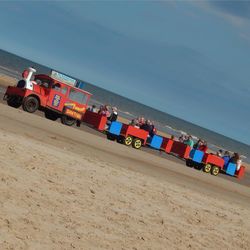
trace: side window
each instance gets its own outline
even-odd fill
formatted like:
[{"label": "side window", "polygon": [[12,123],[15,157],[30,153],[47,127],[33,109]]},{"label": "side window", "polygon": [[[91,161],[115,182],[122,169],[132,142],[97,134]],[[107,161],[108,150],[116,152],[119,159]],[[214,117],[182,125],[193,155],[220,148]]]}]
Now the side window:
[{"label": "side window", "polygon": [[39,78],[35,78],[35,82],[40,86],[47,88],[49,88],[51,84],[50,80],[48,79]]},{"label": "side window", "polygon": [[76,102],[83,104],[86,104],[88,96],[87,98],[87,95],[79,91],[77,91],[74,89],[70,89],[69,99]]},{"label": "side window", "polygon": [[56,91],[62,93],[64,96],[67,92],[67,87],[61,86],[62,85],[55,83],[57,84],[55,84],[51,87]]},{"label": "side window", "polygon": [[65,95],[66,95],[67,91],[67,87],[63,87],[62,89],[61,87],[61,93]]},{"label": "side window", "polygon": [[52,87],[55,91],[60,92],[61,92],[61,85],[57,83],[55,85],[54,83]]}]

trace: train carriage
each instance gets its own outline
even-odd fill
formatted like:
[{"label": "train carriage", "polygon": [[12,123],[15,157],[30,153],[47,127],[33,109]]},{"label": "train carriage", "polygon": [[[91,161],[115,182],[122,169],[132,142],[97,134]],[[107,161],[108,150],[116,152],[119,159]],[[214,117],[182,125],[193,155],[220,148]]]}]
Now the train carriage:
[{"label": "train carriage", "polygon": [[133,145],[131,146],[137,149],[141,148],[142,145],[146,145],[148,136],[149,135],[148,131],[129,125],[123,124],[122,127],[119,139],[127,146]]},{"label": "train carriage", "polygon": [[107,138],[110,140],[115,140],[128,146],[132,145],[132,147],[136,149],[140,149],[142,146],[147,144],[147,140],[148,138],[149,132],[146,131],[142,129],[129,125],[118,122],[112,122],[109,127],[108,131],[107,132]]}]

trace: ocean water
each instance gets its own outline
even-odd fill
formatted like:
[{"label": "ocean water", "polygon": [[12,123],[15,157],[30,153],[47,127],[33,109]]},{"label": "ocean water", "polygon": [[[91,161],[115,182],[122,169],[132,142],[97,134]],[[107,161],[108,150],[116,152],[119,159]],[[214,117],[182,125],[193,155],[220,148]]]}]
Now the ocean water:
[{"label": "ocean water", "polygon": [[[97,104],[97,106],[101,104],[106,104],[117,107],[121,116],[128,119],[132,119],[139,116],[143,116],[148,119],[153,120],[158,130],[171,134],[175,136],[179,137],[181,133],[185,132],[192,135],[196,138],[201,138],[207,140],[211,149],[216,150],[220,148],[229,150],[233,152],[238,152],[248,158],[244,160],[250,163],[250,146],[222,135],[196,125],[176,117],[152,108],[101,88],[93,84],[84,81],[84,79],[79,79],[85,83],[84,89],[93,94],[90,104]],[[28,67],[32,66],[37,69],[37,73],[42,73],[49,74],[51,69],[44,66],[2,50],[0,50],[0,74],[5,74],[19,79],[23,70]]]}]

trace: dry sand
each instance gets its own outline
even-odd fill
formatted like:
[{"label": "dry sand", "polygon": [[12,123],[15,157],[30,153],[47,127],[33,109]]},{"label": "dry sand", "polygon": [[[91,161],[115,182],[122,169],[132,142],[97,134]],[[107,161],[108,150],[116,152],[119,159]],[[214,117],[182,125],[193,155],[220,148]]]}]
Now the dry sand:
[{"label": "dry sand", "polygon": [[6,87],[10,85],[12,86],[16,84],[17,83],[17,79],[16,79],[12,77],[10,77],[6,75],[0,74],[0,84],[1,86],[5,86]]},{"label": "dry sand", "polygon": [[0,206],[0,249],[249,249],[250,243],[250,188],[187,168],[168,160],[109,141],[103,138],[32,115],[0,104]]}]

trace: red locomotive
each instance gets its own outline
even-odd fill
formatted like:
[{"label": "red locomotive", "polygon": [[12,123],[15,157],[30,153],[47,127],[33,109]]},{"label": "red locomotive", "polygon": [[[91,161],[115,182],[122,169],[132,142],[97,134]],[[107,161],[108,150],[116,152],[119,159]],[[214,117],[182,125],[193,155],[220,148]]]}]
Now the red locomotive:
[{"label": "red locomotive", "polygon": [[16,86],[8,86],[4,98],[7,101],[8,105],[17,108],[22,107],[26,112],[33,113],[39,109],[44,111],[46,118],[53,120],[60,118],[62,123],[69,126],[73,125],[77,120],[81,121],[87,107],[91,94],[83,90],[76,87],[76,80],[60,73],[52,70],[50,76],[42,74],[34,76],[34,80],[31,80],[33,74],[37,71],[31,67],[23,72],[23,79],[18,82]]}]

